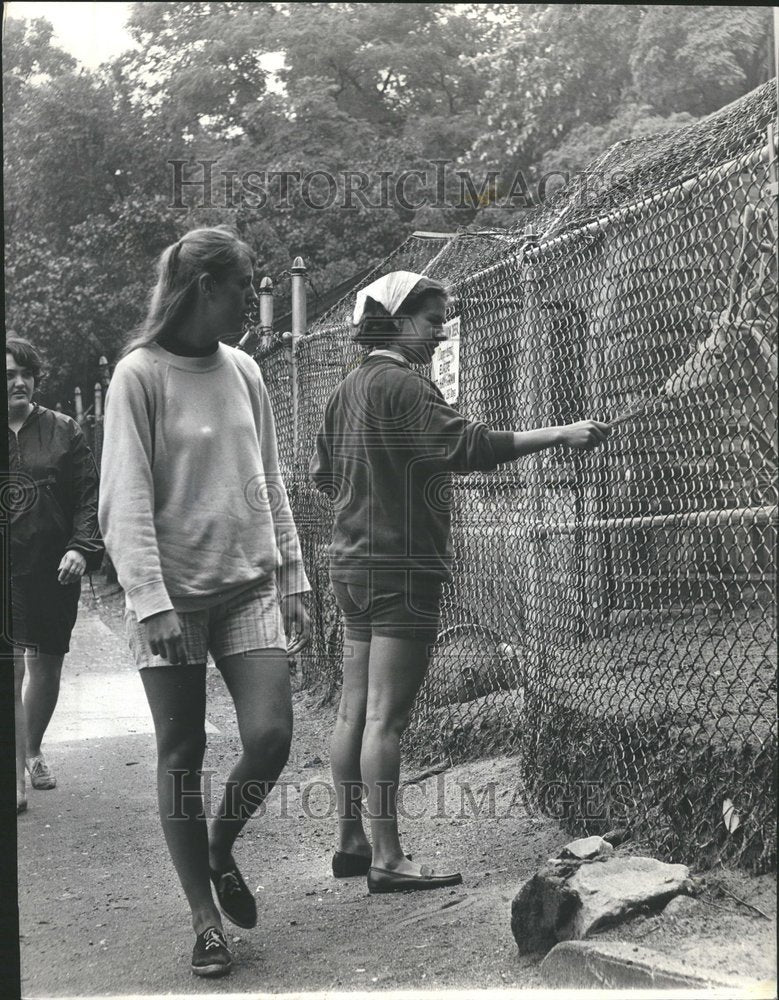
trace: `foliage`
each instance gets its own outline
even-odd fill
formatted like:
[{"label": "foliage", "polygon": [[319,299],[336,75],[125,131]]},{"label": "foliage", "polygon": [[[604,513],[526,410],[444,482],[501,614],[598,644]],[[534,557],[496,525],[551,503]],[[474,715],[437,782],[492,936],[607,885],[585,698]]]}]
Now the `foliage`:
[{"label": "foliage", "polygon": [[770,8],[749,7],[731,8],[724,7],[704,9],[679,6],[649,7],[642,19],[630,62],[636,95],[662,115],[683,111],[699,116],[711,113],[762,83],[772,75],[772,13]]},{"label": "foliage", "polygon": [[23,239],[14,239],[7,245],[5,267],[7,301],[6,322],[7,332],[30,339],[44,349],[50,369],[41,401],[51,406],[60,401],[67,412],[73,409],[73,390],[76,385],[92,388],[98,376],[97,361],[102,354],[113,361],[120,352],[130,329],[141,321],[153,276],[152,263],[164,247],[179,238],[174,218],[162,199],[128,200],[114,204],[105,215],[93,215],[74,228],[58,253],[45,236],[28,235]]},{"label": "foliage", "polygon": [[[306,259],[313,288],[322,292],[387,254],[415,229],[491,228],[514,221],[521,206],[498,208],[483,181],[490,170],[498,173],[503,190],[521,171],[531,198],[535,183],[548,171],[577,171],[615,141],[685,124],[756,86],[771,75],[769,9],[533,4],[190,3],[133,5],[129,26],[137,46],[91,74],[54,45],[47,21],[7,19],[4,43],[6,268],[8,326],[39,341],[55,363],[49,391],[66,403],[76,384],[91,385],[99,353],[114,358],[130,327],[141,318],[159,250],[193,225],[230,222],[257,248],[260,273],[272,275],[282,295],[277,308],[284,311],[285,273],[298,253]],[[181,208],[173,204],[171,160],[193,161],[216,160],[214,204],[204,205],[190,188]],[[426,171],[427,181],[407,185],[411,194],[435,194],[433,161],[448,161],[443,198],[404,202],[390,185],[390,198],[380,203],[382,172],[394,181],[408,171]],[[311,183],[292,182],[286,200],[277,181],[256,179],[273,171],[297,171]],[[236,198],[228,203],[221,179],[225,171],[234,171]],[[458,170],[472,172],[474,191],[463,200]],[[249,197],[240,179],[252,172],[263,197]]]}]

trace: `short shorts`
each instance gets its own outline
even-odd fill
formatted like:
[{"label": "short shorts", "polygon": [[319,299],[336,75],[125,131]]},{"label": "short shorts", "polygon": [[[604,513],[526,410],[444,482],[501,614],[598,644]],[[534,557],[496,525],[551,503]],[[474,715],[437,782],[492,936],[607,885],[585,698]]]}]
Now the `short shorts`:
[{"label": "short shorts", "polygon": [[[287,643],[275,577],[270,578],[222,603],[202,610],[187,612],[177,612],[181,626],[188,665],[206,664],[209,651],[216,662],[228,656],[265,649],[280,649],[286,653]],[[125,612],[125,629],[129,645],[138,669],[165,667],[170,665],[166,659],[152,653],[148,643],[145,626],[128,607]]]},{"label": "short shorts", "polygon": [[71,634],[77,618],[81,586],[81,580],[63,586],[57,579],[57,571],[53,570],[50,574],[42,574],[11,576],[12,630],[12,645],[36,649],[43,654],[64,655],[69,651]]},{"label": "short shorts", "polygon": [[344,638],[360,641],[370,641],[372,635],[416,640],[434,643],[439,633],[441,620],[440,607],[443,584],[438,579],[416,587],[412,590],[396,590],[386,589],[374,583],[365,585],[354,583],[331,580],[333,590],[344,619]]}]

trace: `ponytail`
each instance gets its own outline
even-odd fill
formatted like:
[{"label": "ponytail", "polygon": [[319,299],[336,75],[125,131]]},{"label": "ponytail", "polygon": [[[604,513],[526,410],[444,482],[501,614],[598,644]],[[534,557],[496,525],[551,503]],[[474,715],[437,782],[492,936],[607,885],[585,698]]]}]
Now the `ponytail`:
[{"label": "ponytail", "polygon": [[123,357],[140,347],[156,342],[165,334],[176,331],[187,321],[196,303],[200,277],[206,274],[218,281],[223,279],[247,257],[254,263],[256,254],[228,227],[193,229],[178,241],[165,249],[157,262],[157,282],[152,292],[146,318],[132,333],[129,341],[123,352]]}]

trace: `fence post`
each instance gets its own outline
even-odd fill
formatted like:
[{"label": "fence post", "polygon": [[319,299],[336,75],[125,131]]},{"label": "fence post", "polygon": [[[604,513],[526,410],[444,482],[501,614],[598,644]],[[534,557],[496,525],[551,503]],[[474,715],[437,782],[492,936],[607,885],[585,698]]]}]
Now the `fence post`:
[{"label": "fence post", "polygon": [[274,312],[273,281],[268,275],[262,278],[259,287],[259,304],[260,326],[263,335],[267,335],[272,332]]},{"label": "fence post", "polygon": [[74,393],[75,418],[79,425],[83,425],[84,421],[84,415],[81,389],[75,386]]},{"label": "fence post", "polygon": [[258,291],[260,320],[259,329],[250,327],[243,335],[237,345],[238,349],[248,350],[247,345],[253,335],[258,336],[258,343],[255,347],[255,351],[267,346],[267,342],[272,334],[274,306],[273,301],[273,283],[270,277],[264,276],[261,281]]},{"label": "fence post", "polygon": [[294,260],[291,270],[292,330],[282,335],[287,347],[290,370],[290,378],[293,425],[293,462],[297,461],[298,429],[298,372],[296,351],[299,340],[305,335],[307,319],[306,300],[306,281],[307,271],[302,257],[298,256]]},{"label": "fence post", "polygon": [[94,388],[94,429],[93,452],[96,463],[99,469],[101,464],[103,437],[103,388],[100,382],[96,382]]},{"label": "fence post", "polygon": [[110,366],[106,357],[101,355],[98,360],[98,366],[100,370],[100,382],[104,396],[107,391],[111,375]]}]

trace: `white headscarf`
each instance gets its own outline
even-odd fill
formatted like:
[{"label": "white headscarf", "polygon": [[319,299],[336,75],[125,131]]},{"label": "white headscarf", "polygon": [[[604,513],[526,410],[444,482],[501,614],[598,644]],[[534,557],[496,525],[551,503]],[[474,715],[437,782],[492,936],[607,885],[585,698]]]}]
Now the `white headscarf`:
[{"label": "white headscarf", "polygon": [[361,322],[364,313],[366,296],[384,305],[390,315],[394,315],[396,311],[419,281],[424,280],[424,276],[415,272],[403,271],[396,271],[383,276],[362,289],[357,293],[352,321],[355,326]]}]

